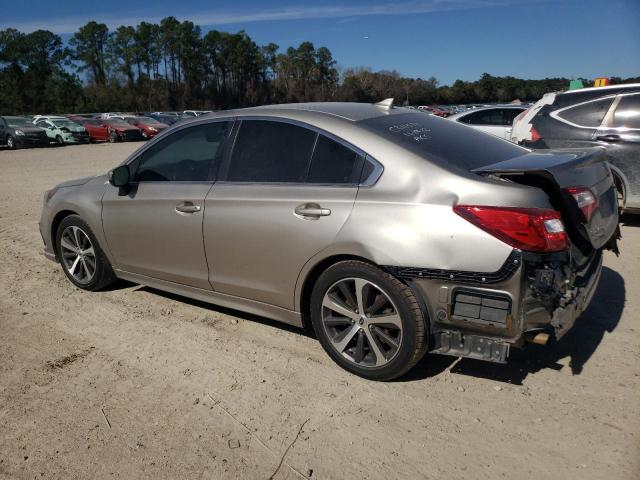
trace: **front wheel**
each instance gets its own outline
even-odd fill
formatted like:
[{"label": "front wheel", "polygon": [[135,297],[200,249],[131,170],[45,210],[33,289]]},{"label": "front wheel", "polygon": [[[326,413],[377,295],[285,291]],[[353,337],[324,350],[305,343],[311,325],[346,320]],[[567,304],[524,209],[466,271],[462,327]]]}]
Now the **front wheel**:
[{"label": "front wheel", "polygon": [[62,146],[66,144],[65,143],[63,139],[60,135],[57,135],[55,140],[58,146]]},{"label": "front wheel", "polygon": [[115,275],[109,262],[88,225],[78,215],[71,215],[64,218],[57,229],[56,236],[57,255],[66,275],[73,284],[82,289],[94,291],[104,288],[115,281]]},{"label": "front wheel", "polygon": [[16,146],[15,139],[10,135],[9,134],[6,141],[8,148],[12,150],[16,148]]},{"label": "front wheel", "polygon": [[320,276],[313,289],[311,301],[311,318],[315,333],[326,352],[343,368],[362,377],[374,380],[390,380],[407,372],[422,358],[427,349],[427,337],[426,318],[415,296],[410,288],[391,275],[370,264],[359,261],[343,261],[331,266]]}]

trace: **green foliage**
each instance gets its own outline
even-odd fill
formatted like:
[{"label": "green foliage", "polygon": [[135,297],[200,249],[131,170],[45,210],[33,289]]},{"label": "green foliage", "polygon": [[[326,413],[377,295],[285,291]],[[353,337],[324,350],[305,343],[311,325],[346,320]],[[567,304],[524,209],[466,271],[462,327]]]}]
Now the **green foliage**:
[{"label": "green foliage", "polygon": [[[345,101],[376,102],[393,96],[397,103],[416,105],[498,102],[538,100],[545,92],[565,90],[570,80],[563,78],[525,80],[512,77],[495,77],[487,73],[474,83],[458,80],[449,86],[440,86],[434,77],[426,79],[402,77],[397,71],[372,72],[365,68],[352,68],[339,72],[335,59],[326,47],[317,48],[309,41],[282,51],[275,43],[259,46],[243,31],[232,33],[210,30],[203,36],[200,27],[189,21],[180,22],[174,17],[166,17],[157,24],[142,22],[135,27],[121,26],[110,32],[106,25],[92,21],[81,27],[72,37],[67,48],[58,35],[42,30],[26,34],[13,29],[0,30],[0,114],[33,114],[40,113],[203,109],[223,109],[273,103],[315,101]],[[627,79],[613,77],[610,83],[640,82],[640,77]],[[587,87],[593,83],[582,79]]]}]

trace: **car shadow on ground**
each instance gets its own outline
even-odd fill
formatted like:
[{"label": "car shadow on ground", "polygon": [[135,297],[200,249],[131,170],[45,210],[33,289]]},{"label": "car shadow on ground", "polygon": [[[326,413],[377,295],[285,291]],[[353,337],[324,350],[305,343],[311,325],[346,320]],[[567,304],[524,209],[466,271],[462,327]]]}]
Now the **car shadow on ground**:
[{"label": "car shadow on ground", "polygon": [[[450,368],[451,373],[490,379],[496,381],[520,385],[528,375],[544,369],[560,370],[564,368],[570,368],[573,375],[579,375],[602,341],[606,333],[610,333],[617,327],[623,312],[626,296],[624,279],[613,270],[604,266],[597,290],[588,308],[576,322],[572,329],[559,341],[551,341],[546,346],[530,345],[523,350],[513,349],[507,364],[499,364],[464,358],[455,364],[455,359],[434,355],[428,355],[399,381],[407,381],[423,379]],[[565,359],[570,359],[567,367],[559,362]]]},{"label": "car shadow on ground", "polygon": [[[559,361],[568,358],[572,375],[579,375],[607,333],[611,333],[617,326],[623,312],[626,296],[624,279],[615,271],[604,266],[598,287],[589,307],[577,321],[572,329],[558,342],[551,340],[546,346],[528,345],[524,350],[512,349],[507,365],[471,359],[433,354],[428,354],[409,372],[394,381],[405,382],[423,380],[437,375],[449,369],[451,373],[489,379],[496,381],[520,385],[528,375],[544,369],[560,370],[565,367]],[[145,286],[141,286],[135,290],[149,293],[207,310],[258,323],[315,339],[311,329],[292,326],[263,317],[196,300]],[[112,289],[127,288],[135,285],[128,282],[120,281]]]}]

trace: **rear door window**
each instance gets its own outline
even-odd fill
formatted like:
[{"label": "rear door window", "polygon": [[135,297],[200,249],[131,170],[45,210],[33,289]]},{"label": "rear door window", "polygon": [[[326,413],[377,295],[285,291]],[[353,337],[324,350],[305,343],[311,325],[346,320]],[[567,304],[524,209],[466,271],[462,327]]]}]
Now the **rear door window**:
[{"label": "rear door window", "polygon": [[152,146],[142,154],[134,181],[143,182],[174,181],[178,182],[193,181],[201,182],[210,180],[210,170],[215,171],[223,156],[224,145],[229,129],[229,122],[217,122],[180,129]]},{"label": "rear door window", "polygon": [[319,135],[313,154],[307,182],[311,183],[330,184],[354,184],[359,181],[360,157],[355,151],[323,135]]},{"label": "rear door window", "polygon": [[636,94],[634,95],[629,95],[621,97],[615,112],[613,120],[613,127],[617,128],[640,129],[640,94]]},{"label": "rear door window", "polygon": [[558,117],[568,122],[581,127],[598,128],[601,124],[614,99],[612,98],[606,98],[581,104],[561,110],[557,114]]},{"label": "rear door window", "polygon": [[238,133],[230,162],[226,180],[234,182],[281,183],[301,183],[305,181],[309,163],[316,137],[316,132],[300,126],[282,122],[263,120],[243,120]]}]

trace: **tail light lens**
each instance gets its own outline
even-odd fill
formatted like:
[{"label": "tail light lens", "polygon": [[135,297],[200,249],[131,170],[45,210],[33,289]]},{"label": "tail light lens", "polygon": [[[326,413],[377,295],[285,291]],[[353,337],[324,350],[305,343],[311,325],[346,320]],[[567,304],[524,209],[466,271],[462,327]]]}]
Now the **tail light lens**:
[{"label": "tail light lens", "polygon": [[532,126],[530,128],[530,135],[531,139],[529,139],[533,142],[535,142],[543,138],[535,128],[536,127]]},{"label": "tail light lens", "polygon": [[575,200],[578,206],[582,212],[587,223],[590,222],[592,216],[598,205],[597,199],[591,190],[585,187],[571,187],[564,190],[571,195]]},{"label": "tail light lens", "polygon": [[565,250],[569,247],[567,235],[559,212],[554,210],[545,209],[483,206],[458,205],[453,208],[456,213],[475,225],[508,244],[523,251],[544,252],[552,252]]}]

